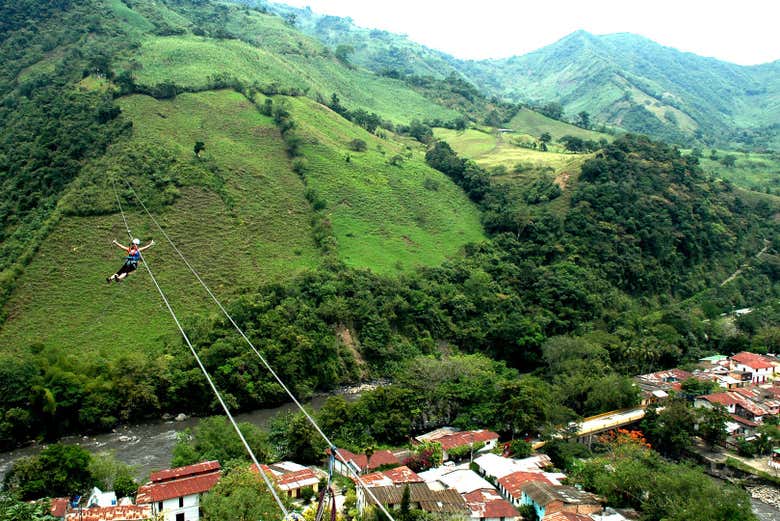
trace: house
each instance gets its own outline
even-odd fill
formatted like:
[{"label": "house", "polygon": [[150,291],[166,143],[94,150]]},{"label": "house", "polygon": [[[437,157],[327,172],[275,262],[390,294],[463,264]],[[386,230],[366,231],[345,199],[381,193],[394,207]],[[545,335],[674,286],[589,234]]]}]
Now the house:
[{"label": "house", "polygon": [[641,391],[641,405],[646,406],[652,404],[663,402],[668,397],[670,392],[680,392],[682,382],[692,377],[692,373],[675,368],[667,370],[636,376],[634,380]]},{"label": "house", "polygon": [[776,359],[754,353],[744,352],[740,352],[730,357],[732,364],[732,369],[750,374],[750,381],[755,384],[765,383],[774,379],[775,366],[779,364]]},{"label": "house", "polygon": [[207,492],[216,485],[221,477],[221,467],[218,461],[209,461],[187,466],[152,473],[149,482],[139,488],[136,498],[137,505],[150,505],[153,516],[160,516],[162,521],[197,521],[199,517],[200,494]]},{"label": "house", "polygon": [[[285,461],[269,465],[261,465],[265,473],[273,479],[281,491],[286,493],[289,497],[299,499],[308,486],[315,495],[319,490],[320,477],[310,468],[293,462]],[[250,467],[253,472],[257,473],[257,468],[254,464]]]},{"label": "house", "polygon": [[[409,487],[410,499],[410,505],[412,509],[420,509],[430,513],[436,514],[472,516],[464,498],[454,489],[432,490],[424,483],[410,483],[401,486],[400,485],[376,487],[369,489],[379,502],[391,510],[400,507],[405,488]],[[357,488],[357,505],[360,512],[372,501],[362,487]]]},{"label": "house", "polygon": [[335,459],[334,464],[334,471],[339,474],[346,476],[351,476],[354,472],[360,474],[366,473],[384,467],[398,466],[402,463],[390,450],[378,450],[373,453],[370,458],[364,454],[357,455],[345,449],[336,449],[338,455]]},{"label": "house", "polygon": [[740,388],[735,390],[705,395],[695,398],[694,407],[699,408],[712,408],[720,404],[731,417],[733,421],[741,425],[745,430],[750,431],[754,429],[763,422],[763,417],[776,415],[780,409],[780,404],[771,393],[767,393],[768,399],[763,392],[748,388]]},{"label": "house", "polygon": [[421,483],[425,481],[416,473],[406,466],[401,466],[381,472],[377,472],[361,476],[363,483],[369,487],[400,485],[407,483]]},{"label": "house", "polygon": [[518,471],[502,477],[497,480],[497,487],[499,491],[509,502],[518,507],[523,504],[522,500],[523,494],[523,487],[530,482],[540,482],[550,484],[560,484],[554,483],[550,480],[541,472],[537,471],[533,472],[522,471]]},{"label": "house", "polygon": [[471,519],[475,521],[519,521],[521,518],[517,510],[508,502],[504,499],[492,488],[474,490],[469,493],[463,494],[464,499],[468,507],[471,511]]},{"label": "house", "polygon": [[586,515],[600,512],[602,508],[599,498],[593,494],[568,486],[561,485],[557,486],[537,481],[532,481],[523,486],[521,504],[533,506],[539,519],[544,519],[545,515],[552,514],[556,512],[563,512]]},{"label": "house", "polygon": [[442,450],[443,460],[447,461],[452,453],[456,450],[471,447],[476,451],[488,451],[495,448],[499,438],[498,434],[491,431],[479,429],[478,430],[455,432],[435,438],[430,441],[441,444]]},{"label": "house", "polygon": [[107,492],[102,492],[98,487],[93,487],[91,494],[86,502],[87,508],[96,507],[102,507],[117,506],[117,498],[115,492],[111,491]]},{"label": "house", "polygon": [[552,466],[552,460],[545,454],[541,454],[521,459],[508,458],[491,453],[485,453],[474,459],[476,465],[479,473],[485,476],[496,479],[503,477],[514,472],[523,471],[538,471]]},{"label": "house", "polygon": [[143,521],[153,519],[152,507],[149,505],[136,506],[138,505],[117,505],[115,506],[77,509],[69,512],[65,518],[66,521]]},{"label": "house", "polygon": [[418,474],[428,485],[431,489],[436,490],[453,489],[462,494],[471,492],[482,489],[493,489],[492,484],[473,471],[469,469],[467,465],[455,466],[444,465]]}]

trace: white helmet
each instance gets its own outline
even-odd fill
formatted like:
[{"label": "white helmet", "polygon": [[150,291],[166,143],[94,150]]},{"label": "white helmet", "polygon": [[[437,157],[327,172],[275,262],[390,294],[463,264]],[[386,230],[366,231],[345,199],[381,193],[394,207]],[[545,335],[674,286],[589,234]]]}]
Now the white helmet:
[{"label": "white helmet", "polygon": [[133,244],[136,245],[140,245],[140,240],[138,238],[134,238],[132,241]]}]

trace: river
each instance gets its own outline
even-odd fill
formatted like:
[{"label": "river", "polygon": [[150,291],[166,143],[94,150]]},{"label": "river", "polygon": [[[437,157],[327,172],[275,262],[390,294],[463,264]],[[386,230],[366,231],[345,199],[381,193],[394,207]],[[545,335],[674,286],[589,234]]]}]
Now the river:
[{"label": "river", "polygon": [[[91,452],[113,451],[119,460],[131,465],[136,469],[136,478],[145,480],[152,471],[169,467],[173,450],[177,437],[177,433],[196,426],[200,418],[189,418],[183,421],[155,421],[134,425],[117,427],[113,432],[87,436],[70,436],[60,439],[63,443],[80,445]],[[276,408],[262,409],[234,416],[238,422],[248,422],[264,428],[277,413],[295,410],[295,404],[289,403]],[[7,452],[0,453],[0,481],[7,473],[14,461],[22,457],[37,454],[45,445],[35,444]],[[328,396],[317,396],[305,404],[317,411],[324,403]],[[356,394],[346,394],[345,399],[357,398]]]}]

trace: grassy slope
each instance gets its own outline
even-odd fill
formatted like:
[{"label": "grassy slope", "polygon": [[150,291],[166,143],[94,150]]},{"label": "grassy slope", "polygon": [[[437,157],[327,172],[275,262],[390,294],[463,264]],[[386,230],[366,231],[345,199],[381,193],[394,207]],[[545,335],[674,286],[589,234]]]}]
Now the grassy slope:
[{"label": "grassy slope", "polygon": [[[392,137],[384,141],[351,124],[328,109],[303,98],[296,98],[290,104],[301,135],[308,141],[303,151],[309,162],[308,182],[328,203],[327,212],[339,245],[340,256],[349,265],[373,268],[377,271],[393,271],[417,265],[434,265],[457,253],[463,244],[483,239],[478,210],[461,191],[442,174],[425,165],[422,148],[415,142]],[[365,152],[352,152],[347,144],[354,139],[361,139],[368,144]],[[399,166],[390,165],[388,160],[395,155],[402,155],[404,159]],[[425,179],[431,180],[437,189],[424,188]]]},{"label": "grassy slope", "polygon": [[725,179],[729,179],[736,184],[748,189],[764,191],[768,187],[775,193],[780,193],[780,157],[773,154],[742,153],[720,150],[717,155],[721,158],[730,153],[737,158],[734,167],[728,168],[723,165],[717,160],[710,159],[707,154],[699,160],[703,169]]},{"label": "grassy slope", "polygon": [[[231,91],[208,91],[161,102],[139,94],[119,100],[125,115],[135,123],[132,140],[159,143],[185,161],[195,161],[191,150],[196,139],[206,143],[203,161],[216,163],[227,176],[223,196],[198,186],[183,186],[178,201],[156,216],[217,295],[228,300],[239,289],[286,278],[300,270],[317,264],[319,255],[311,238],[311,210],[300,178],[292,172],[278,130],[241,95]],[[306,98],[288,99],[301,134],[309,143],[304,147],[311,166],[309,182],[329,203],[328,211],[339,246],[339,255],[349,264],[385,272],[436,264],[459,251],[464,243],[483,239],[478,211],[446,177],[426,166],[418,149],[398,167],[387,164],[388,157],[406,152],[406,142],[379,139]],[[120,345],[159,352],[165,338],[176,339],[175,331],[144,269],[120,285],[107,285],[103,278],[121,265],[122,253],[109,245],[112,238],[126,239],[119,214],[105,216],[64,218],[25,273],[8,306],[10,317],[0,331],[0,344],[24,353],[35,343],[54,353],[70,353],[76,366],[87,363],[86,357],[112,359],[124,352]],[[145,216],[131,208],[127,215],[134,233],[145,240],[154,237],[158,244],[148,252],[149,261],[176,310],[183,316],[214,309],[191,275]],[[368,152],[351,152],[351,162],[344,161],[348,142],[356,137],[368,142]],[[438,182],[437,192],[422,187],[426,177]]]},{"label": "grassy slope", "polygon": [[[303,185],[291,171],[277,129],[239,94],[225,91],[179,96],[176,100],[160,102],[141,95],[120,100],[123,110],[134,121],[134,139],[161,142],[184,158],[192,157],[192,142],[202,138],[207,148],[203,155],[230,172],[225,188],[236,203],[229,209],[218,195],[196,187],[183,187],[181,199],[158,216],[163,225],[218,296],[228,296],[241,287],[288,277],[303,267],[315,265],[317,256],[309,228],[311,208],[302,196]],[[170,333],[174,330],[148,277],[142,270],[120,286],[107,286],[103,278],[121,265],[122,253],[109,245],[112,238],[126,239],[119,214],[112,216],[64,218],[38,256],[27,269],[9,305],[11,317],[0,332],[0,344],[23,349],[35,342],[79,352],[79,356],[98,351],[109,357],[117,343],[155,349],[160,332]],[[147,256],[176,309],[184,314],[203,309],[207,301],[189,273],[145,216],[133,211],[127,215],[134,233],[145,239],[155,237],[158,243]]]},{"label": "grassy slope", "polygon": [[550,151],[544,152],[512,145],[509,137],[500,138],[493,134],[471,129],[462,132],[453,130],[437,128],[435,132],[435,136],[449,143],[458,154],[472,159],[484,168],[490,169],[501,165],[511,172],[518,165],[522,165],[524,170],[544,170],[556,174],[578,170],[583,161],[591,156],[587,154],[578,154],[564,153],[556,147],[551,146]]},{"label": "grassy slope", "polygon": [[[228,73],[245,82],[266,85],[276,82],[284,87],[294,87],[307,91],[312,95],[319,94],[326,100],[335,92],[347,108],[361,108],[378,113],[389,120],[399,123],[407,123],[413,119],[439,118],[446,120],[457,117],[457,113],[432,103],[397,80],[375,76],[365,71],[344,67],[332,58],[311,54],[284,54],[236,40],[217,40],[189,35],[164,37],[151,37],[145,40],[139,52],[138,60],[143,66],[136,73],[139,83],[153,85],[167,80],[192,89],[207,85],[209,76],[220,73]],[[274,17],[265,17],[270,19],[267,23],[277,23]]]},{"label": "grassy slope", "polygon": [[614,138],[610,135],[582,128],[549,118],[539,113],[526,108],[522,108],[507,126],[512,129],[529,135],[537,138],[543,133],[548,131],[555,141],[566,135],[570,135],[576,137],[587,140],[599,141],[601,139],[606,139],[610,141]]}]

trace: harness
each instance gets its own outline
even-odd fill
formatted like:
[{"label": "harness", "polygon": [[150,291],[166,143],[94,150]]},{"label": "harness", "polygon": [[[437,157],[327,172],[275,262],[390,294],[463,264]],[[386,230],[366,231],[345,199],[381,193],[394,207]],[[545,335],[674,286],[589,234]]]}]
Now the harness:
[{"label": "harness", "polygon": [[139,261],[141,256],[140,251],[136,248],[132,248],[128,250],[128,254],[125,260],[125,264],[133,265],[137,267]]}]

